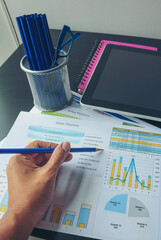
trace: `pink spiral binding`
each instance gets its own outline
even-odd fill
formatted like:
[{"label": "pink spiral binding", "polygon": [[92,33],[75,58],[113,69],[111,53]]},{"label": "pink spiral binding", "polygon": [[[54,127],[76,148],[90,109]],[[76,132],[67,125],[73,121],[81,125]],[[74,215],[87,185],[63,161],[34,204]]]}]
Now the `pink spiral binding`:
[{"label": "pink spiral binding", "polygon": [[129,47],[143,49],[154,51],[157,51],[158,49],[159,48],[148,46],[139,45],[135,44],[127,43],[112,41],[106,40],[102,40],[99,45],[95,53],[86,70],[82,78],[78,87],[78,93],[82,94],[90,80],[95,69],[98,63],[105,48],[107,44],[111,44],[116,45]]}]

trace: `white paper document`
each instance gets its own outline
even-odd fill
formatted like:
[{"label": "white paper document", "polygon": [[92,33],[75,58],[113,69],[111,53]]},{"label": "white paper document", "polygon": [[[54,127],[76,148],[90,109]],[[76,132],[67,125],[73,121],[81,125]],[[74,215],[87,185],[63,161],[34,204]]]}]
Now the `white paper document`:
[{"label": "white paper document", "polygon": [[72,100],[69,106],[61,110],[53,112],[42,112],[34,106],[31,110],[30,112],[41,115],[44,114],[53,116],[58,117],[65,117],[77,119],[93,121],[107,121],[115,123],[119,123],[125,126],[132,126],[138,128],[148,127],[151,128],[156,129],[156,127],[147,123],[147,122],[141,120],[133,117],[125,116],[117,114],[104,112],[103,111],[95,110],[91,108],[82,106],[80,103],[81,95],[75,92],[72,92]]},{"label": "white paper document", "polygon": [[[161,236],[160,217],[160,191],[161,169],[161,130],[151,131],[145,128],[141,129],[130,127],[117,123],[85,121],[68,118],[53,117],[49,116],[22,112],[18,117],[2,147],[15,148],[20,148],[26,146],[30,141],[38,140],[49,141],[59,143],[65,141],[69,141],[72,147],[96,147],[104,149],[103,151],[90,153],[73,153],[73,159],[69,162],[63,164],[58,174],[54,198],[37,227],[43,229],[88,237],[95,239],[113,240],[159,240]],[[0,154],[0,216],[1,218],[7,209],[8,192],[7,189],[7,182],[5,170],[6,165],[11,155]]]}]

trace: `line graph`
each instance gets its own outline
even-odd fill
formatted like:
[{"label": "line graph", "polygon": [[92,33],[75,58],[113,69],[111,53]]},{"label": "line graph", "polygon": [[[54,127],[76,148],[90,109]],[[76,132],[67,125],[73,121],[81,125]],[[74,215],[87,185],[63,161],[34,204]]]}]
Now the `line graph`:
[{"label": "line graph", "polygon": [[[123,179],[119,179],[120,175],[121,174],[117,174],[117,177],[115,178],[113,178],[113,174],[111,174],[110,180],[110,184],[112,184],[112,181],[117,181],[117,185],[118,185],[118,181],[121,181],[123,183],[122,186],[125,186],[124,182],[125,183],[126,181],[129,173],[130,176],[129,179],[129,187],[131,187],[132,183],[132,179],[133,171],[135,175],[135,188],[137,188],[138,187],[138,183],[139,183],[143,188],[148,188],[146,189],[150,190],[151,182],[151,177],[149,174],[148,179],[148,184],[147,186],[143,185],[146,183],[142,180],[142,182],[140,181],[138,176],[137,173],[135,162],[134,158],[132,158],[131,162],[128,169],[127,168],[127,167],[124,168],[124,172]],[[120,166],[119,165],[118,173],[119,173],[120,173]],[[136,182],[138,182],[137,184]]]},{"label": "line graph", "polygon": [[122,151],[109,151],[105,172],[104,175],[104,186],[114,190],[118,189],[127,191],[131,191],[151,194],[149,193],[159,192],[160,178],[160,161],[161,161],[160,157],[152,155],[147,155],[139,153],[134,154],[130,153],[126,153]]}]

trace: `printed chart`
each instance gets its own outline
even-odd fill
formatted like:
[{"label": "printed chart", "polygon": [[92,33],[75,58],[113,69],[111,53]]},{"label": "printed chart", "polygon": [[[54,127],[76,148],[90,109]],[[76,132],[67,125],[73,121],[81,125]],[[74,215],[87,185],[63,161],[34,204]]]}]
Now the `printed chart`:
[{"label": "printed chart", "polygon": [[93,225],[94,217],[97,204],[98,200],[98,192],[100,188],[101,184],[101,180],[99,177],[87,176],[81,174],[79,178],[79,171],[72,180],[73,173],[66,168],[61,170],[58,179],[55,191],[55,195],[52,203],[46,211],[38,227],[46,229],[56,230],[58,231],[75,234],[79,234],[81,232],[85,237],[87,233],[90,233]]},{"label": "printed chart", "polygon": [[[159,233],[159,214],[158,210],[159,206],[159,200],[156,198],[151,198],[150,196],[148,200],[146,196],[142,196],[130,193],[126,193],[122,194],[121,192],[117,194],[116,191],[102,191],[100,195],[98,206],[96,213],[96,221],[94,222],[94,226],[93,230],[94,234],[100,238],[108,239],[108,237],[114,239],[118,239],[118,233],[120,240],[129,240],[130,235],[130,240],[134,240],[138,239],[145,240],[158,239]],[[98,221],[103,218],[103,221]]]},{"label": "printed chart", "polygon": [[[64,216],[62,215],[64,206],[58,205],[53,205],[52,210],[49,214],[49,207],[46,211],[42,219],[42,221],[47,221],[51,223],[57,224],[61,224],[69,226],[74,226],[80,228],[87,228],[88,224],[88,220],[90,215],[91,207],[93,207],[89,204],[86,204],[82,203],[80,207],[79,213],[78,215],[75,211],[67,210],[64,212]],[[77,219],[74,218],[77,216]]]},{"label": "printed chart", "polygon": [[108,155],[107,163],[106,168],[104,179],[104,186],[111,188],[109,189],[113,189],[128,190],[143,193],[147,193],[149,194],[154,193],[158,193],[159,192],[160,180],[160,170],[161,158],[160,156],[156,156],[141,154],[135,154],[125,153],[122,151],[111,151]]},{"label": "printed chart", "polygon": [[142,131],[132,130],[120,128],[113,128],[109,147],[113,149],[128,151],[145,153],[154,154],[161,154],[161,134],[151,133]]},{"label": "printed chart", "polygon": [[132,197],[130,197],[129,205],[127,208],[128,194],[120,194],[111,198],[107,203],[104,209],[104,210],[119,213],[126,214],[127,210],[128,212],[128,216],[131,217],[146,217],[146,218],[150,217],[149,212],[147,208],[144,203],[143,203],[136,198]]}]

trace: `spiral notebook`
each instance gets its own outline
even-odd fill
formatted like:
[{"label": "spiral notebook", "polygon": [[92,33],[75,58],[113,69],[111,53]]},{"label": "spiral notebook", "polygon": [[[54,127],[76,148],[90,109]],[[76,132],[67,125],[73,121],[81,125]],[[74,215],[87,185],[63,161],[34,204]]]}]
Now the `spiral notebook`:
[{"label": "spiral notebook", "polygon": [[155,51],[159,50],[155,47],[141,45],[129,43],[120,42],[107,40],[100,40],[102,41],[98,43],[98,41],[95,42],[93,47],[83,68],[78,78],[79,83],[78,88],[78,93],[81,94],[83,93],[87,86],[87,85],[91,79],[92,76],[95,70],[102,55],[106,46],[109,45],[113,45],[127,47],[131,48],[149,50],[157,52]]}]

